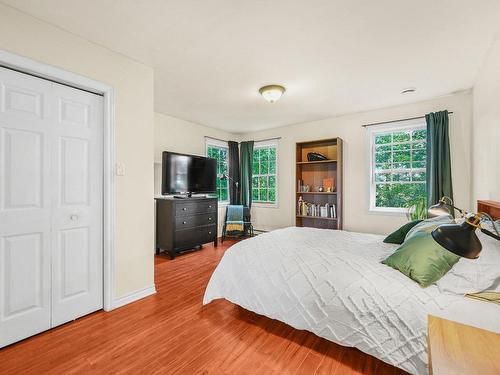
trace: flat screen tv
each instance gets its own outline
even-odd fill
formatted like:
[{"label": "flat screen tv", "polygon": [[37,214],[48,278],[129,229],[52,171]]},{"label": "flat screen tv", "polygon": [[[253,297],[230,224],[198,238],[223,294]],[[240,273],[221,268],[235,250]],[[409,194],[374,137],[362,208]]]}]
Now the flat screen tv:
[{"label": "flat screen tv", "polygon": [[174,153],[165,151],[162,155],[162,195],[175,194],[183,194],[190,196],[194,193],[216,193],[216,169],[217,165],[215,159],[191,155]]}]

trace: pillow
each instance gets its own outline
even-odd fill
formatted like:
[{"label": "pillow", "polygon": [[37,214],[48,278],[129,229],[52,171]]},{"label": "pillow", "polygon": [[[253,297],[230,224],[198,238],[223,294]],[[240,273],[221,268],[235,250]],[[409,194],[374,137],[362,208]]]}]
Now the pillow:
[{"label": "pillow", "polygon": [[427,287],[441,278],[459,261],[460,257],[450,252],[437,243],[429,232],[420,232],[413,235],[410,239],[405,241],[396,251],[382,262],[387,265],[398,270],[421,285],[423,287]]},{"label": "pillow", "polygon": [[460,258],[460,261],[454,266],[452,270],[436,283],[440,291],[460,295],[464,295],[468,293],[475,293],[487,290],[500,292],[500,242],[477,230],[475,231],[482,245],[482,250],[477,259]]},{"label": "pillow", "polygon": [[403,243],[407,234],[415,225],[419,224],[423,220],[415,220],[405,224],[398,229],[387,236],[383,241],[384,243],[401,244]]},{"label": "pillow", "polygon": [[440,216],[434,218],[426,219],[419,223],[409,230],[410,231],[406,234],[405,241],[409,239],[414,235],[419,232],[423,231],[427,232],[431,232],[441,224],[448,224],[453,222],[453,217],[450,215],[446,215]]}]

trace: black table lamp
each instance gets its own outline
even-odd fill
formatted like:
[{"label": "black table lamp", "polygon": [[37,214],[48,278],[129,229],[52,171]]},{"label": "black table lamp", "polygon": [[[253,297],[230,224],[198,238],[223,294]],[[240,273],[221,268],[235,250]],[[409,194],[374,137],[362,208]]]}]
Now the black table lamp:
[{"label": "black table lamp", "polygon": [[[482,248],[481,243],[475,232],[476,229],[480,229],[484,233],[500,241],[500,236],[491,232],[486,229],[481,227],[481,220],[485,218],[493,223],[493,219],[486,213],[478,213],[465,218],[464,222],[460,224],[445,224],[441,225],[432,231],[432,236],[436,242],[446,249],[455,254],[465,258],[474,259],[478,258]],[[447,208],[456,209],[464,216],[466,212],[453,206],[453,202],[448,198],[450,202],[446,201],[444,196],[438,204],[434,205],[429,208],[429,216],[432,211],[433,217],[445,214],[451,214],[451,211]]]}]

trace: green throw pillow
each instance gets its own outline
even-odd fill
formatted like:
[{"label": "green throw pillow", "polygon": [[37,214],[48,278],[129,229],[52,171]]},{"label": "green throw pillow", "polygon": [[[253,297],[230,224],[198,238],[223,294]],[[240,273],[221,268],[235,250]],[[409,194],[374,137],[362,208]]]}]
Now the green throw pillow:
[{"label": "green throw pillow", "polygon": [[387,236],[383,241],[383,242],[387,243],[398,244],[402,244],[404,241],[407,234],[415,225],[419,224],[423,220],[415,220],[405,224],[398,229]]},{"label": "green throw pillow", "polygon": [[448,272],[459,259],[460,257],[450,252],[438,244],[429,232],[419,232],[405,242],[391,255],[382,262],[383,263],[397,270],[419,283],[422,287],[426,287],[437,281]]}]

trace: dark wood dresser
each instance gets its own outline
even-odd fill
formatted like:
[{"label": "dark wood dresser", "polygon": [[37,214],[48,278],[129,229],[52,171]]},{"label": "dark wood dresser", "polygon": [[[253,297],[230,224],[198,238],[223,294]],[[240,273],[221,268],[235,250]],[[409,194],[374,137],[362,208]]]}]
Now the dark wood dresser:
[{"label": "dark wood dresser", "polygon": [[214,242],[214,246],[217,246],[217,198],[188,198],[184,199],[166,198],[156,198],[156,248],[157,254],[162,250],[167,252],[172,259],[179,253],[183,251],[199,247],[203,244],[210,242]]}]

